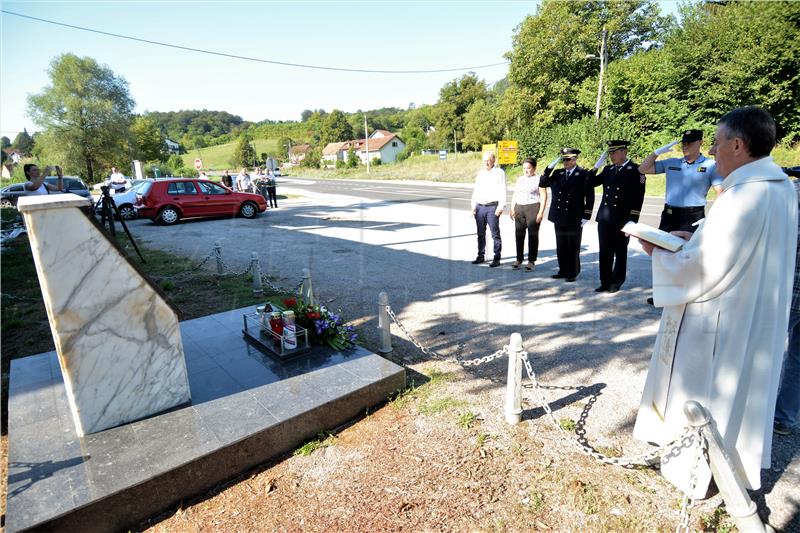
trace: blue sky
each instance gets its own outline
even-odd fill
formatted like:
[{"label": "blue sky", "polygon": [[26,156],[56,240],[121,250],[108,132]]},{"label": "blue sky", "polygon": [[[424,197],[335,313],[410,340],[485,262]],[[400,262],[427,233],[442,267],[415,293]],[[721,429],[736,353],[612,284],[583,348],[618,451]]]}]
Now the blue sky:
[{"label": "blue sky", "polygon": [[[278,2],[70,2],[2,1],[2,9],[44,19],[178,45],[279,61],[350,68],[402,70],[464,67],[502,62],[502,55],[511,48],[513,29],[529,14],[534,14],[538,1],[419,2],[374,0],[367,2],[318,1]],[[392,75],[320,71],[251,62],[144,44],[25,19],[3,13],[0,17],[0,131],[11,138],[24,127],[30,132],[38,129],[26,115],[26,95],[39,92],[48,82],[47,71],[51,59],[65,52],[92,57],[129,81],[137,112],[188,109],[224,110],[250,120],[299,120],[302,109],[339,109],[346,111],[436,103],[441,85],[467,72]],[[475,70],[491,84],[506,75],[506,65]],[[663,2],[665,11],[673,11],[672,2]]]}]

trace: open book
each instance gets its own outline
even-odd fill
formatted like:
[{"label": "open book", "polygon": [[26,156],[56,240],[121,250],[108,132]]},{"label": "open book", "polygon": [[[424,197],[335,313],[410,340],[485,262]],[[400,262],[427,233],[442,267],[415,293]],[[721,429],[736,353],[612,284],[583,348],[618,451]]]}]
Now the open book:
[{"label": "open book", "polygon": [[627,234],[632,235],[659,247],[674,252],[680,250],[687,241],[681,238],[646,224],[640,223],[629,222],[620,230]]}]

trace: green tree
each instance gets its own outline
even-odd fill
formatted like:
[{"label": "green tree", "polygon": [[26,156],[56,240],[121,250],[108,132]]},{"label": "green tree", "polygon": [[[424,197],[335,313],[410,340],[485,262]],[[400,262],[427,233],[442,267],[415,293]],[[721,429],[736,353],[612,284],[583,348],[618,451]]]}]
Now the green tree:
[{"label": "green tree", "polygon": [[505,56],[511,61],[508,79],[510,87],[504,92],[501,118],[510,127],[523,127],[533,122],[549,124],[574,120],[592,112],[594,107],[577,99],[582,82],[588,78],[598,80],[598,61],[588,56],[598,55],[603,27],[608,31],[607,56],[612,63],[645,48],[661,43],[675,21],[670,17],[661,17],[655,0],[545,0],[539,7],[535,15],[527,17],[518,27],[513,37],[513,49]]},{"label": "green tree", "polygon": [[312,116],[313,112],[313,111],[306,109],[301,112],[301,122],[305,122]]},{"label": "green tree", "polygon": [[12,144],[11,145],[11,140],[7,136],[3,136],[1,137],[0,138],[0,149],[3,149],[10,148]]},{"label": "green tree", "polygon": [[145,116],[136,116],[132,122],[130,131],[134,147],[134,157],[142,161],[165,161],[167,157],[165,138],[158,127],[157,123],[153,118]]},{"label": "green tree", "polygon": [[82,169],[84,177],[90,182],[94,182],[96,173],[129,155],[127,143],[134,102],[129,94],[127,80],[116,76],[108,67],[100,65],[93,59],[88,57],[81,58],[69,53],[56,57],[50,64],[49,75],[51,83],[40,93],[28,97],[28,112],[35,122],[44,129],[39,141],[40,153],[62,163],[68,169]]},{"label": "green tree", "polygon": [[24,129],[23,132],[19,132],[16,136],[13,143],[13,148],[18,151],[24,154],[30,155],[33,151],[35,144],[33,139],[26,129]]},{"label": "green tree", "polygon": [[253,147],[251,140],[248,135],[242,134],[240,137],[234,152],[233,159],[233,163],[237,166],[251,166],[254,164],[256,157],[255,149]]},{"label": "green tree", "polygon": [[353,139],[354,135],[353,129],[347,119],[347,117],[341,110],[334,110],[324,119],[320,135],[320,144],[323,146],[331,142],[340,142]]},{"label": "green tree", "polygon": [[465,128],[463,142],[465,148],[469,150],[479,150],[483,144],[493,143],[501,138],[501,132],[496,117],[497,113],[495,107],[490,104],[485,100],[476,100],[469,108],[465,116]]},{"label": "green tree", "polygon": [[347,168],[354,168],[358,167],[360,160],[356,153],[354,148],[352,147],[348,150],[347,161]]},{"label": "green tree", "polygon": [[471,72],[447,83],[440,90],[440,96],[433,112],[433,116],[435,127],[432,144],[440,148],[445,148],[452,145],[454,130],[459,140],[464,135],[465,116],[471,105],[480,100],[485,100],[488,96],[489,92],[485,81],[478,78],[475,73]]}]

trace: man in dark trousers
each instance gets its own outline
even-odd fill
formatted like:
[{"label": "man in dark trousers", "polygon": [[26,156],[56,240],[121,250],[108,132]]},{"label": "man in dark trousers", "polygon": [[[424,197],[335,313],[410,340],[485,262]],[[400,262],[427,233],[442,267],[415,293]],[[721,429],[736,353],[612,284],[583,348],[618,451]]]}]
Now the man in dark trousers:
[{"label": "man in dark trousers", "polygon": [[[554,225],[555,230],[558,272],[550,276],[555,279],[563,279],[567,282],[574,282],[580,272],[580,248],[583,226],[591,217],[594,201],[594,191],[588,182],[590,174],[587,170],[577,165],[577,158],[581,151],[576,148],[562,148],[559,156],[548,165],[543,174],[540,187],[551,189],[552,198],[548,218]],[[563,168],[554,170],[559,161],[563,161]]]},{"label": "man in dark trousers", "polygon": [[[589,179],[591,187],[603,186],[603,195],[596,218],[598,224],[600,285],[594,291],[615,293],[620,289],[626,279],[628,236],[622,233],[621,229],[629,221],[638,222],[645,192],[645,175],[640,172],[638,165],[628,159],[628,147],[631,143],[626,140],[609,140],[607,144],[607,153],[611,159],[611,164],[606,166],[595,176]],[[594,166],[598,167],[605,159],[605,152]]]}]

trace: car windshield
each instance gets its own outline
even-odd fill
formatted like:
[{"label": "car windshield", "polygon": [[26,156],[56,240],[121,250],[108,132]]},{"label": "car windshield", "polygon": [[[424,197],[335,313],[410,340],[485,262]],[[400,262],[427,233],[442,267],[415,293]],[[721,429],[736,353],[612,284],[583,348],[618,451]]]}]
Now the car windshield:
[{"label": "car windshield", "polygon": [[135,188],[134,189],[138,195],[144,196],[148,193],[152,186],[152,182],[142,182],[133,187]]}]

